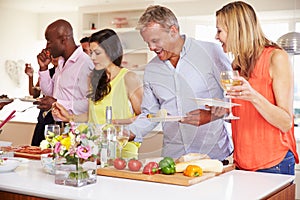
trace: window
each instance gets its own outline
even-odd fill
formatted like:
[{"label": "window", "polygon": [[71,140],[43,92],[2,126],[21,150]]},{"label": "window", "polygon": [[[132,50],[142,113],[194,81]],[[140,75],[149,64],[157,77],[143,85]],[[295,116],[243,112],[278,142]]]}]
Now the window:
[{"label": "window", "polygon": [[286,23],[261,23],[261,26],[263,31],[266,36],[266,37],[272,41],[276,42],[279,38],[281,36],[287,33],[289,29],[289,25],[287,21]]}]

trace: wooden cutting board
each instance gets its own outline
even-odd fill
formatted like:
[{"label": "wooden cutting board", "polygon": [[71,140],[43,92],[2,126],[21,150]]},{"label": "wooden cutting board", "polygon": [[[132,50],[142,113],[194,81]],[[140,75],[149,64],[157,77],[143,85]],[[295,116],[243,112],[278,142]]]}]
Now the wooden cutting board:
[{"label": "wooden cutting board", "polygon": [[203,173],[203,175],[199,177],[188,177],[183,175],[183,173],[176,173],[173,175],[168,175],[160,174],[150,175],[142,174],[142,172],[134,172],[127,170],[118,170],[113,167],[100,168],[96,170],[98,175],[114,177],[130,179],[137,180],[154,182],[179,185],[185,186],[189,186],[206,180],[210,178],[214,177],[232,170],[235,168],[234,165],[230,164],[231,165],[224,166],[223,172],[219,173]]},{"label": "wooden cutting board", "polygon": [[28,153],[14,152],[14,157],[19,157],[31,159],[38,160],[42,159],[41,158],[41,154],[32,154]]}]

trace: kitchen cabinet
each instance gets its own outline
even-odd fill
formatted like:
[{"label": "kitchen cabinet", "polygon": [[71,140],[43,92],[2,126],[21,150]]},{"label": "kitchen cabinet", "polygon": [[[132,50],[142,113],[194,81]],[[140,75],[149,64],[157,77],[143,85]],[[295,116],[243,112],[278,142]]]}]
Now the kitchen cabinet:
[{"label": "kitchen cabinet", "polygon": [[138,30],[136,30],[136,26],[139,18],[147,7],[149,5],[146,3],[136,3],[133,5],[129,5],[125,4],[116,6],[111,4],[107,5],[96,6],[82,7],[79,10],[80,15],[79,32],[82,37],[89,36],[93,33],[105,28],[109,28],[115,30],[121,40],[124,51],[122,66],[132,70],[137,71],[141,75],[145,65],[152,58],[154,54],[149,51],[146,43],[145,43],[140,35]]}]

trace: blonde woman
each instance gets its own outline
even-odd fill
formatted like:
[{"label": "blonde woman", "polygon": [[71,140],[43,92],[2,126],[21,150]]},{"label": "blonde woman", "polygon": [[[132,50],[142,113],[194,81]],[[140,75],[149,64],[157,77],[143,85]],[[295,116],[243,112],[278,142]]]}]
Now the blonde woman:
[{"label": "blonde woman", "polygon": [[233,98],[233,102],[242,105],[233,108],[234,115],[239,116],[240,120],[232,120],[232,135],[234,147],[234,161],[237,167],[244,170],[257,171],[272,173],[290,174],[294,174],[294,167],[299,161],[296,151],[296,146],[293,127],[293,75],[292,68],[289,62],[288,54],[276,44],[267,39],[263,33],[254,10],[250,5],[240,1],[227,4],[221,9],[216,12],[216,17],[217,31],[216,38],[221,42],[224,52],[230,52],[234,57],[232,64],[233,69],[239,71],[241,77],[242,85],[238,86],[233,86],[227,94]]}]

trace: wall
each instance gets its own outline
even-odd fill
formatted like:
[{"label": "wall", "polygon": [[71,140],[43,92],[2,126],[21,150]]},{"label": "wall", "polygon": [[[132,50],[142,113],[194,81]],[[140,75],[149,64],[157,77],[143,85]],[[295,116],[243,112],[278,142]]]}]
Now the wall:
[{"label": "wall", "polygon": [[16,61],[21,60],[25,62],[31,63],[35,71],[35,82],[37,78],[38,65],[36,59],[37,54],[45,47],[46,42],[44,38],[44,32],[47,26],[52,22],[60,18],[68,20],[73,25],[74,29],[75,40],[78,41],[78,16],[77,12],[49,13],[40,14],[11,9],[2,8],[0,4],[0,21],[1,33],[0,42],[1,46],[0,51],[0,78],[1,82],[0,87],[0,94],[6,94],[10,97],[23,97],[28,95],[28,79],[24,72],[25,65],[22,65],[22,74],[20,87],[18,86],[10,79],[5,70],[5,60],[12,60]]},{"label": "wall", "polygon": [[0,94],[7,94],[11,97],[17,96],[19,94],[23,94],[27,87],[23,84],[18,88],[14,83],[8,76],[5,71],[5,61],[9,59],[10,60],[14,60],[16,61],[21,59],[25,61],[33,61],[36,54],[35,51],[36,38],[37,26],[36,19],[37,21],[37,14],[8,9],[4,9],[0,8],[0,21],[1,33],[0,42],[1,46],[0,51],[0,77],[1,81],[0,88]]}]

